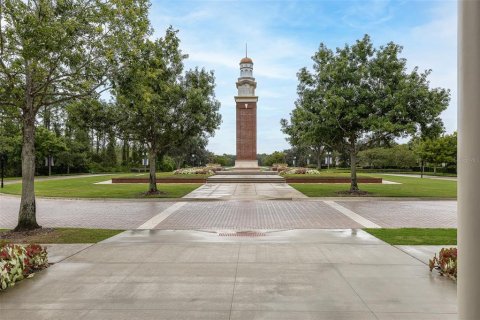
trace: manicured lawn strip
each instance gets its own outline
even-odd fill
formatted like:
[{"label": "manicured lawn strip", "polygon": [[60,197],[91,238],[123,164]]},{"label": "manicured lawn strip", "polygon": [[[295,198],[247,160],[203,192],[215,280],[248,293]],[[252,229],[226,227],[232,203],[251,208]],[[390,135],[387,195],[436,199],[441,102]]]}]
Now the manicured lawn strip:
[{"label": "manicured lawn strip", "polygon": [[[37,235],[27,236],[22,239],[18,239],[14,241],[5,240],[16,243],[31,243],[48,244],[52,243],[61,244],[88,243],[96,243],[104,240],[125,231],[123,230],[97,229],[74,228],[55,228],[52,232]],[[7,230],[1,228],[0,233]]]},{"label": "manicured lawn strip", "polygon": [[[340,177],[342,178],[346,177],[350,178],[350,173],[348,172],[323,171],[320,171],[320,174],[288,174],[282,175],[283,177],[288,178],[300,178],[313,179],[321,177],[324,178],[336,178]],[[367,177],[374,177],[370,174],[358,173],[357,176],[362,178]]]},{"label": "manicured lawn strip", "polygon": [[[161,172],[156,174],[157,179],[166,179],[164,178],[173,179],[205,179],[212,175],[206,174],[174,174],[171,172]],[[149,173],[141,173],[143,174],[125,175],[117,177],[118,178],[147,178],[149,177]]]},{"label": "manicured lawn strip", "polygon": [[425,228],[400,228],[398,229],[364,229],[365,231],[382,240],[392,245],[457,245],[457,229],[450,228],[450,229],[439,228],[435,229]]},{"label": "manicured lawn strip", "polygon": [[[80,178],[60,180],[41,181],[35,182],[35,187],[36,195],[47,197],[93,198],[146,198],[142,193],[146,192],[148,188],[148,184],[99,184],[94,183],[105,181],[113,177],[126,176],[124,175],[118,175]],[[177,184],[172,183],[168,184],[158,184],[158,189],[164,193],[147,197],[160,198],[180,198],[202,185],[200,184]],[[21,183],[4,186],[3,193],[21,195]]]},{"label": "manicured lawn strip", "polygon": [[160,172],[162,173],[157,173],[157,177],[160,178],[169,178],[188,179],[196,178],[201,179],[205,179],[212,175],[210,174],[174,174],[170,172]]},{"label": "manicured lawn strip", "polygon": [[[371,175],[373,177],[381,177],[385,180],[402,183],[400,184],[358,184],[361,190],[369,192],[369,196],[380,197],[403,197],[448,198],[456,198],[457,194],[457,182],[453,181],[432,179],[425,179],[406,177]],[[349,190],[349,184],[300,184],[292,183],[291,186],[309,197],[333,197],[342,196],[336,193]]]}]

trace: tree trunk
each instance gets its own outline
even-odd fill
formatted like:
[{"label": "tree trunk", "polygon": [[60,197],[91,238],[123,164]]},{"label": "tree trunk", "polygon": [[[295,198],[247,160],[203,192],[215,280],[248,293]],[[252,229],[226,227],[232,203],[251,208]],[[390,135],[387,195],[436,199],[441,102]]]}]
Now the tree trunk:
[{"label": "tree trunk", "polygon": [[70,174],[70,165],[67,165],[67,174]]},{"label": "tree trunk", "polygon": [[157,193],[158,191],[156,183],[156,152],[154,148],[150,148],[149,153],[149,193]]},{"label": "tree trunk", "polygon": [[436,175],[437,171],[437,166],[438,165],[434,164],[434,175]]},{"label": "tree trunk", "polygon": [[422,159],[421,164],[421,178],[423,178],[424,174],[424,162]]},{"label": "tree trunk", "polygon": [[41,227],[37,224],[36,217],[36,208],[34,188],[35,164],[35,114],[31,98],[27,97],[27,105],[22,115],[23,129],[22,162],[22,191],[18,223],[14,231],[32,230]]},{"label": "tree trunk", "polygon": [[316,154],[317,164],[317,169],[320,170],[321,170],[321,157],[320,153],[318,153]]},{"label": "tree trunk", "polygon": [[51,170],[51,164],[52,160],[51,162],[52,157],[50,155],[47,157],[48,165],[48,176],[51,176],[52,171]]},{"label": "tree trunk", "polygon": [[126,139],[123,139],[122,150],[122,157],[121,164],[125,166],[126,164],[127,166],[127,146],[126,148],[127,143]]},{"label": "tree trunk", "polygon": [[100,144],[100,135],[98,131],[96,133],[96,152],[97,156],[99,154]]},{"label": "tree trunk", "polygon": [[351,143],[350,156],[351,176],[351,183],[350,192],[355,192],[359,191],[359,189],[357,181],[356,166],[356,149],[354,140],[353,139]]}]

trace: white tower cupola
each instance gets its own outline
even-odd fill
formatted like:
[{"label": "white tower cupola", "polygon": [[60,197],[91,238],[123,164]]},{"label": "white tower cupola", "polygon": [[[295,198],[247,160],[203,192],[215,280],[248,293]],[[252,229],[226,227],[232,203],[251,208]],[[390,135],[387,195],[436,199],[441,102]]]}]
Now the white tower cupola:
[{"label": "white tower cupola", "polygon": [[253,62],[251,58],[246,56],[240,60],[240,76],[237,82],[238,96],[242,97],[251,97],[255,96],[256,81],[253,76]]},{"label": "white tower cupola", "polygon": [[248,58],[249,57],[245,57],[241,59],[240,64],[240,78],[253,78],[253,63],[252,59]]}]

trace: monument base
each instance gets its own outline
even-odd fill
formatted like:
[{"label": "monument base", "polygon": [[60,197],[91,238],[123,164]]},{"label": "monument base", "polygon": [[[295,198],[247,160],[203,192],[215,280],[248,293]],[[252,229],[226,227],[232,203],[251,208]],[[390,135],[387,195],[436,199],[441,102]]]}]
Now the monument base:
[{"label": "monument base", "polygon": [[258,160],[236,160],[234,169],[255,169],[259,168],[258,165]]}]

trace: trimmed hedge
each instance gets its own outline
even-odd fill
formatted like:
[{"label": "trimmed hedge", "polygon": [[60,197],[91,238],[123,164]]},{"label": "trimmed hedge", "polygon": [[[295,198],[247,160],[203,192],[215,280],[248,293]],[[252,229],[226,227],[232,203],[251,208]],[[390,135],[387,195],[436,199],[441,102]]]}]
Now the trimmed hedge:
[{"label": "trimmed hedge", "polygon": [[36,244],[23,245],[11,244],[0,244],[0,290],[4,290],[15,285],[15,283],[25,278],[29,278],[33,276],[35,272],[48,267],[48,257],[46,249]]}]

